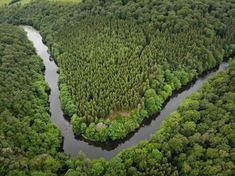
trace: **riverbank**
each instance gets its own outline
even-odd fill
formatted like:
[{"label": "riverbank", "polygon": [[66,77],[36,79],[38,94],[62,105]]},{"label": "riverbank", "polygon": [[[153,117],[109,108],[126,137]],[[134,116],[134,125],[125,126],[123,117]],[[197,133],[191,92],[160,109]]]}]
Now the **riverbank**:
[{"label": "riverbank", "polygon": [[60,93],[58,87],[58,74],[57,72],[58,68],[54,62],[49,60],[50,56],[48,52],[48,48],[43,44],[42,39],[38,31],[37,31],[31,27],[25,26],[24,25],[24,29],[27,33],[28,37],[33,43],[36,49],[39,56],[43,59],[45,66],[45,79],[48,83],[51,89],[51,93],[49,97],[51,117],[52,121],[60,128],[63,139],[64,137],[63,148],[64,152],[74,157],[81,151],[85,153],[88,157],[92,159],[102,157],[110,159],[122,150],[129,147],[133,146],[137,144],[142,140],[146,140],[147,139],[158,130],[162,122],[168,115],[176,110],[180,102],[190,94],[198,89],[203,83],[205,81],[216,73],[223,70],[227,67],[227,63],[224,62],[220,64],[219,68],[210,71],[205,73],[201,76],[192,85],[192,83],[172,95],[172,96],[161,111],[161,112],[152,117],[148,119],[143,123],[141,127],[134,132],[129,134],[124,140],[114,141],[116,142],[103,143],[91,142],[84,139],[76,139],[73,133],[71,124],[64,118],[60,103],[59,97]]}]

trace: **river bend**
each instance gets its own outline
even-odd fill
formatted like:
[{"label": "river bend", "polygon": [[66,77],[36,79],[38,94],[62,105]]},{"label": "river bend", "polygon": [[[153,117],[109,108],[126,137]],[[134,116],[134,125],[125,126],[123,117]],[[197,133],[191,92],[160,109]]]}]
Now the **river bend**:
[{"label": "river bend", "polygon": [[195,92],[202,85],[204,81],[211,77],[216,73],[223,70],[229,65],[225,62],[221,63],[219,67],[203,75],[197,80],[185,87],[179,92],[174,94],[165,105],[161,111],[153,117],[145,121],[141,126],[141,127],[134,132],[129,134],[124,140],[100,144],[100,143],[86,141],[83,139],[76,139],[73,133],[71,124],[64,118],[59,97],[60,93],[58,86],[58,78],[59,76],[57,72],[58,67],[54,61],[50,59],[50,55],[48,52],[48,47],[42,42],[42,38],[40,34],[37,30],[30,26],[20,26],[25,30],[27,34],[28,39],[32,42],[35,48],[37,53],[43,60],[45,67],[45,79],[49,86],[51,90],[49,97],[50,110],[52,122],[59,128],[63,137],[63,149],[65,153],[70,154],[74,158],[81,151],[86,154],[87,158],[93,159],[101,157],[108,159],[110,159],[123,149],[133,146],[137,144],[142,140],[147,139],[158,130],[162,122],[168,115],[176,110],[178,106],[182,101],[184,99],[193,92]]}]

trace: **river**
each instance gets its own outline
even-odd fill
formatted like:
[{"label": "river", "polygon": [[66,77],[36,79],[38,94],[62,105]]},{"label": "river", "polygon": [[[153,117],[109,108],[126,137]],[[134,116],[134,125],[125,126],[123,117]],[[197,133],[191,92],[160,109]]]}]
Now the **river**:
[{"label": "river", "polygon": [[63,137],[63,149],[65,153],[69,154],[74,159],[81,150],[87,157],[91,159],[95,159],[100,157],[104,157],[106,159],[110,159],[122,150],[129,147],[133,146],[137,144],[142,140],[150,139],[148,138],[158,130],[162,122],[168,115],[176,110],[178,106],[182,101],[184,99],[193,92],[195,92],[202,85],[204,81],[211,77],[216,73],[225,69],[229,65],[223,61],[218,68],[216,68],[203,75],[189,85],[183,88],[172,96],[165,104],[161,112],[157,114],[143,123],[140,128],[135,131],[131,133],[123,140],[115,141],[116,142],[101,143],[85,141],[84,139],[76,139],[73,133],[71,124],[64,118],[59,97],[60,93],[58,86],[58,78],[59,76],[57,72],[58,67],[54,61],[50,59],[50,55],[48,52],[48,47],[42,42],[42,38],[40,34],[37,30],[30,26],[20,26],[25,30],[27,34],[28,39],[32,42],[35,48],[37,53],[43,60],[45,67],[45,79],[49,86],[51,90],[49,97],[50,110],[52,122],[59,128]]}]

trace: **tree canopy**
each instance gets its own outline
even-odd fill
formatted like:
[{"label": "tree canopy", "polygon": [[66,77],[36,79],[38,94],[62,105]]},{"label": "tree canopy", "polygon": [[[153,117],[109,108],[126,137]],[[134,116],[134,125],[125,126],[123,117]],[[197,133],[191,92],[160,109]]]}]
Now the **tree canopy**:
[{"label": "tree canopy", "polygon": [[[60,67],[60,86],[62,107],[66,116],[72,117],[75,113],[73,120],[74,132],[91,140],[102,141],[114,140],[123,138],[130,132],[138,128],[144,119],[161,110],[162,105],[172,93],[188,83],[203,72],[217,66],[224,57],[234,54],[233,43],[234,39],[234,18],[232,2],[228,1],[176,1],[172,2],[160,1],[92,1],[86,0],[79,4],[68,4],[43,1],[33,2],[22,7],[18,5],[7,7],[2,10],[2,21],[18,24],[28,24],[40,29],[52,53]],[[115,131],[116,138],[106,131],[112,131],[112,123],[116,124],[126,130]],[[102,130],[97,130],[100,124],[104,124]],[[148,95],[148,92],[156,92]]]},{"label": "tree canopy", "polygon": [[218,65],[226,57],[235,55],[234,33],[235,25],[235,10],[233,0],[186,0],[168,1],[146,0],[142,1],[130,0],[84,0],[80,4],[60,3],[50,2],[46,0],[37,0],[23,6],[17,3],[0,8],[0,139],[0,175],[99,175],[115,176],[132,175],[233,175],[235,171],[235,127],[234,123],[235,111],[235,62],[231,62],[229,69],[219,74],[204,84],[201,89],[186,99],[180,106],[177,111],[171,114],[164,122],[160,130],[153,135],[151,139],[141,142],[135,147],[126,149],[109,161],[101,159],[91,161],[80,153],[75,161],[59,151],[62,140],[60,132],[50,121],[48,111],[48,87],[43,79],[43,66],[41,61],[36,55],[31,43],[27,39],[25,33],[17,27],[4,23],[31,25],[39,29],[43,37],[60,68],[60,96],[64,112],[67,116],[71,117],[74,133],[89,139],[103,142],[125,138],[127,134],[140,126],[144,119],[161,110],[162,105],[172,93],[188,83],[202,73]]}]

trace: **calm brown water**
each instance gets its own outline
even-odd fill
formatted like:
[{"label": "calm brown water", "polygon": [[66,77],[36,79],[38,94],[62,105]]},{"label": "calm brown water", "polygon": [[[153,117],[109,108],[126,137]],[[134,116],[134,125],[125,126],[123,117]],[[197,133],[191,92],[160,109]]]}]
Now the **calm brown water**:
[{"label": "calm brown water", "polygon": [[86,154],[88,158],[93,159],[101,157],[108,159],[110,159],[123,149],[133,146],[137,144],[142,140],[146,140],[154,133],[158,130],[162,122],[168,115],[176,110],[178,106],[182,101],[184,99],[193,92],[195,92],[202,85],[204,81],[211,77],[216,73],[223,70],[229,65],[225,62],[221,63],[219,67],[203,75],[196,81],[187,86],[186,86],[177,93],[174,94],[165,105],[161,112],[144,122],[141,128],[130,134],[123,140],[101,144],[99,143],[84,141],[84,139],[76,139],[72,131],[72,127],[70,123],[64,118],[61,106],[59,97],[60,93],[58,86],[58,78],[59,76],[57,72],[58,68],[54,61],[49,61],[50,54],[48,53],[48,49],[46,45],[42,43],[42,38],[38,31],[33,28],[29,26],[21,26],[26,31],[28,39],[32,42],[35,48],[37,53],[43,60],[45,67],[45,79],[51,88],[51,92],[49,98],[51,117],[52,122],[59,128],[64,139],[63,144],[63,149],[65,153],[70,154],[74,158],[81,151]]}]

